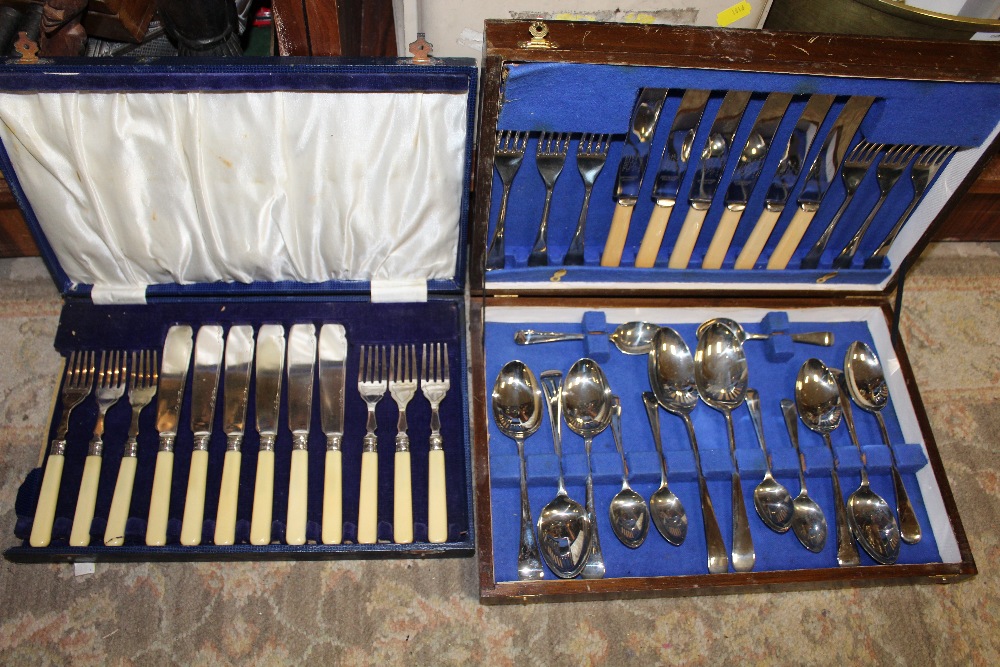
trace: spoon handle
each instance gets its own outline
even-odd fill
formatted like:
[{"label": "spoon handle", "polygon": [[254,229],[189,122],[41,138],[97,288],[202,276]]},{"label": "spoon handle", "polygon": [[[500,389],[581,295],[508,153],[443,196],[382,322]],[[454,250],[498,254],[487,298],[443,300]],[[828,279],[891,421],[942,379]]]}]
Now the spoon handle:
[{"label": "spoon handle", "polygon": [[540,332],[532,330],[519,330],[515,332],[514,340],[517,345],[527,345],[556,342],[582,340],[585,338],[583,334],[559,332]]},{"label": "spoon handle", "polygon": [[897,503],[897,509],[901,539],[908,544],[914,544],[920,541],[922,534],[919,522],[898,469],[894,452],[889,441],[883,417],[880,412],[875,411],[875,415],[885,444],[889,450],[890,454],[892,476]]},{"label": "spoon handle", "polygon": [[597,518],[595,508],[592,473],[591,468],[591,439],[586,439],[585,445],[588,467],[588,472],[586,480],[586,508],[590,521],[592,529],[590,552],[581,575],[585,579],[598,579],[604,577],[606,569],[600,544]]},{"label": "spoon handle", "polygon": [[732,476],[732,527],[733,531],[732,560],[734,570],[738,572],[752,571],[755,561],[755,553],[751,535],[735,450],[735,437],[731,415],[728,411],[724,413],[726,421],[733,469]]},{"label": "spoon handle", "polygon": [[708,570],[712,574],[728,573],[728,557],[725,545],[702,469],[699,450],[692,420],[688,414],[681,413],[689,438],[695,458],[706,541],[708,560]]},{"label": "spoon handle", "polygon": [[805,476],[806,464],[804,456],[799,448],[798,434],[797,411],[794,403],[789,399],[782,399],[780,404],[791,443],[796,452],[799,463],[799,470],[800,488],[804,493],[808,493],[807,489]]},{"label": "spoon handle", "polygon": [[831,469],[831,475],[834,498],[835,522],[837,537],[837,558],[839,566],[855,566],[860,565],[860,558],[847,521],[847,515],[846,502],[842,493],[837,468],[838,462],[828,434],[823,434],[824,440],[831,453],[833,465]]},{"label": "spoon handle", "polygon": [[544,578],[544,572],[540,559],[534,527],[531,517],[531,513],[527,490],[526,477],[527,479],[523,439],[516,438],[520,461],[520,490],[521,512],[520,541],[518,557],[518,575],[520,580],[535,580]]}]

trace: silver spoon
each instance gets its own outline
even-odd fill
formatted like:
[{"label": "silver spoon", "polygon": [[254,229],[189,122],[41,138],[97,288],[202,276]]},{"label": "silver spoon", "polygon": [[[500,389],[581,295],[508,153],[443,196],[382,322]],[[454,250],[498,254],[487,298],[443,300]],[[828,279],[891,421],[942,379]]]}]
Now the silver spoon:
[{"label": "silver spoon", "polygon": [[821,508],[808,494],[805,476],[806,463],[803,454],[799,448],[797,412],[794,403],[788,399],[781,399],[781,406],[789,437],[798,456],[799,464],[800,491],[793,501],[792,530],[802,545],[809,550],[816,553],[822,551],[825,546],[828,533],[828,528],[825,516]]},{"label": "silver spoon", "polygon": [[761,333],[753,334],[748,333],[739,322],[729,318],[712,318],[699,325],[696,335],[700,338],[705,330],[715,322],[720,322],[732,330],[741,344],[749,340],[767,340],[776,335],[788,335],[795,342],[829,347],[834,344],[834,332],[808,332],[787,334],[786,332]]},{"label": "silver spoon", "polygon": [[701,399],[711,407],[723,413],[726,423],[732,467],[732,506],[733,528],[732,559],[734,570],[740,572],[753,570],[755,554],[742,492],[731,412],[744,401],[748,379],[747,360],[741,344],[732,330],[723,324],[716,322],[709,326],[699,339],[695,354],[695,378]]},{"label": "silver spoon", "polygon": [[616,446],[622,460],[623,473],[621,490],[614,496],[609,507],[609,516],[613,531],[620,541],[629,548],[637,548],[643,543],[648,533],[650,515],[644,498],[629,486],[629,472],[621,437],[621,407],[619,397],[612,396],[612,406],[611,427]]},{"label": "silver spoon", "polygon": [[837,557],[839,566],[860,566],[860,557],[852,539],[847,513],[838,473],[839,462],[832,444],[829,434],[839,426],[842,416],[839,393],[832,375],[823,362],[817,359],[808,359],[801,367],[796,379],[795,400],[800,420],[811,430],[821,435],[831,454],[833,465],[831,470],[835,515],[835,527],[837,535]]},{"label": "silver spoon", "polygon": [[[658,329],[657,325],[644,322],[634,321],[620,324],[609,336],[609,340],[623,353],[633,355],[645,354],[651,349],[652,339]],[[586,335],[579,333],[553,332],[542,332],[531,330],[517,330],[514,336],[515,343],[519,345],[527,345],[556,342],[584,340]]]},{"label": "silver spoon", "polygon": [[684,422],[695,459],[699,485],[700,498],[708,557],[708,569],[711,574],[728,573],[728,557],[701,465],[700,455],[693,423],[690,414],[699,402],[695,379],[693,358],[686,343],[676,331],[668,327],[663,327],[655,335],[653,349],[648,356],[648,374],[652,390],[659,404],[669,412],[681,418]]},{"label": "silver spoon", "polygon": [[555,370],[546,370],[540,376],[552,428],[553,444],[559,466],[558,489],[556,497],[542,509],[537,524],[541,556],[551,570],[560,578],[573,578],[580,574],[587,560],[591,536],[591,522],[585,508],[569,497],[565,487],[562,459],[561,435],[562,410],[561,406],[562,372]]},{"label": "silver spoon", "polygon": [[600,544],[594,502],[591,456],[593,438],[608,427],[612,414],[612,394],[603,370],[595,361],[584,357],[573,364],[566,376],[562,394],[564,417],[569,428],[575,433],[583,437],[588,464],[588,472],[586,480],[586,508],[591,521],[592,531],[590,554],[581,574],[582,578],[602,578],[605,573],[605,566]]},{"label": "silver spoon", "polygon": [[857,540],[873,559],[882,564],[893,564],[898,559],[901,537],[894,513],[888,503],[871,489],[867,469],[867,459],[860,445],[855,428],[851,406],[845,379],[842,372],[836,369],[830,369],[835,378],[835,382],[840,392],[841,405],[851,440],[859,452],[861,463],[861,481],[859,487],[848,498],[848,520]]},{"label": "silver spoon", "polygon": [[651,392],[643,392],[642,396],[656,449],[659,457],[661,470],[661,482],[659,487],[650,498],[650,511],[654,525],[667,542],[676,546],[682,545],[686,537],[688,524],[686,512],[680,500],[668,487],[668,481],[666,461],[663,451],[660,431],[659,408],[655,395]]},{"label": "silver spoon", "polygon": [[763,479],[754,490],[754,503],[757,513],[766,525],[777,533],[786,533],[791,526],[793,515],[793,501],[788,489],[773,477],[770,459],[767,449],[764,434],[759,395],[756,389],[748,389],[746,393],[746,401],[759,442],[764,455],[766,471]]},{"label": "silver spoon", "polygon": [[520,488],[521,510],[520,542],[518,558],[518,575],[520,580],[536,580],[544,577],[544,571],[539,556],[527,491],[526,464],[524,453],[524,440],[538,430],[542,420],[542,394],[535,376],[523,362],[514,360],[505,364],[497,376],[492,393],[492,404],[494,419],[500,432],[516,441],[520,463]]},{"label": "silver spoon", "polygon": [[865,342],[855,341],[848,348],[845,358],[844,369],[850,394],[858,406],[874,415],[877,421],[882,439],[890,453],[901,539],[908,544],[914,544],[920,541],[922,535],[920,525],[898,470],[895,457],[881,411],[888,404],[889,393],[882,367],[874,351]]}]

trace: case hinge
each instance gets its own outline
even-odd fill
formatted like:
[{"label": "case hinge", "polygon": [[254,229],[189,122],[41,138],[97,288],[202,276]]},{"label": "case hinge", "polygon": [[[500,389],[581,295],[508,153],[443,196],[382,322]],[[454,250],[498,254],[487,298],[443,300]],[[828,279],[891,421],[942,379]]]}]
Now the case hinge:
[{"label": "case hinge", "polygon": [[18,64],[36,64],[40,61],[38,57],[39,45],[28,37],[27,33],[22,31],[14,45],[15,50],[20,54],[20,58],[15,62]]}]

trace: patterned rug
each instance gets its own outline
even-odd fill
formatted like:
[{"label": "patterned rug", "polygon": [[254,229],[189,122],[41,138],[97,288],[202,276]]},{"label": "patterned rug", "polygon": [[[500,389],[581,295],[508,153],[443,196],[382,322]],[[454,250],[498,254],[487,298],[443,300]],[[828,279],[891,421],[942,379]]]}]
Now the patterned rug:
[{"label": "patterned rug", "polygon": [[[937,244],[930,248],[906,283],[902,321],[903,336],[980,572],[975,579],[958,584],[620,601],[498,606],[479,605],[474,559],[339,562],[187,564],[98,564],[93,574],[76,574],[72,565],[19,565],[0,561],[0,662],[7,664],[155,665],[174,664],[547,664],[922,664],[993,665],[1000,663],[1000,432],[997,425],[1000,403],[1000,244]],[[0,548],[13,546],[14,502],[18,484],[39,459],[60,360],[52,347],[61,301],[39,260],[0,260],[0,468]]]}]

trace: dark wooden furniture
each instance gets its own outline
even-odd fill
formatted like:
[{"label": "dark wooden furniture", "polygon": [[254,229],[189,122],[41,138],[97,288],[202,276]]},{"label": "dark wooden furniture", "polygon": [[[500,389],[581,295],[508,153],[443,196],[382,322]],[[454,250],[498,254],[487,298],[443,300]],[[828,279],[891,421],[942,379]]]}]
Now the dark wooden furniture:
[{"label": "dark wooden furniture", "polygon": [[397,50],[391,0],[274,0],[272,7],[274,17],[275,47],[278,55],[307,56],[396,56]]}]

